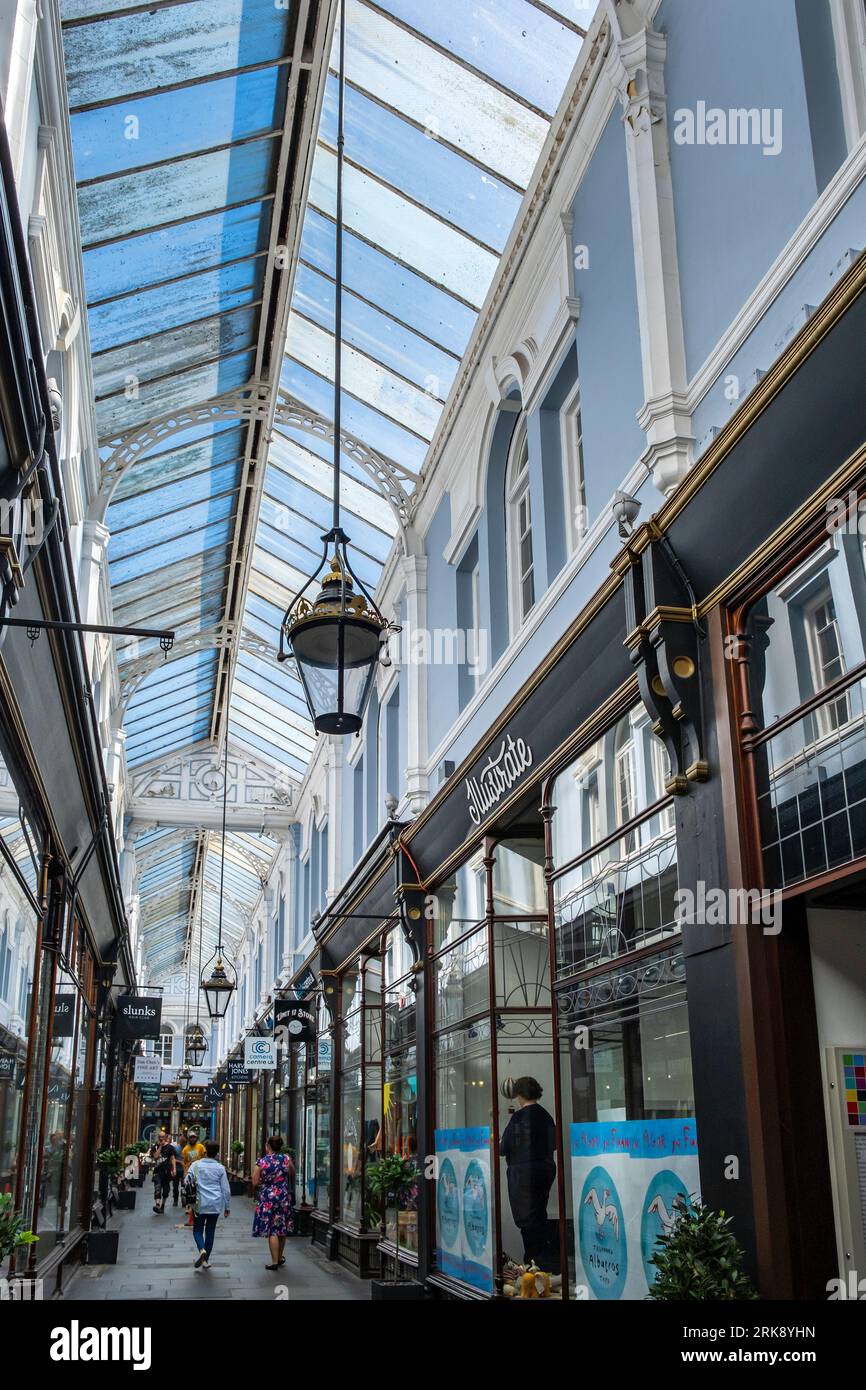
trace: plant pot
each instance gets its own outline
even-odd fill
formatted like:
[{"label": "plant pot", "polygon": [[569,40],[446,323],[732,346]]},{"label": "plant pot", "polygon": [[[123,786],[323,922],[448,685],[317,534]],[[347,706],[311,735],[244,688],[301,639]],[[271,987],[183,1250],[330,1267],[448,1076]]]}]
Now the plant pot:
[{"label": "plant pot", "polygon": [[422,1300],[424,1296],[424,1286],[416,1281],[403,1281],[371,1280],[371,1300],[377,1301],[397,1300],[401,1301],[412,1300]]},{"label": "plant pot", "polygon": [[116,1205],[117,1210],[131,1210],[135,1208],[137,1193],[134,1189],[127,1189],[118,1191]]},{"label": "plant pot", "polygon": [[119,1231],[97,1230],[91,1230],[86,1237],[86,1264],[116,1264],[117,1260],[119,1235]]},{"label": "plant pot", "polygon": [[247,1185],[246,1181],[236,1179],[232,1179],[229,1184],[230,1190],[232,1196],[245,1196],[247,1193]]}]

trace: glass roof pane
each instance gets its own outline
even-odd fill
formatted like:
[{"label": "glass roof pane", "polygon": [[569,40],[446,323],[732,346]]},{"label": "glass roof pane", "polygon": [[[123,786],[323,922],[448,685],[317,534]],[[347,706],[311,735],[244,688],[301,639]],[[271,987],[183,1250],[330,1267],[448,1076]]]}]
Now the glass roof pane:
[{"label": "glass roof pane", "polygon": [[[495,255],[362,172],[347,164],[344,175],[345,225],[379,246],[386,252],[477,309],[482,303],[497,264]],[[310,201],[318,211],[334,216],[336,160],[329,150],[319,146],[313,166],[310,189]]]},{"label": "glass roof pane", "polygon": [[100,19],[90,24],[65,27],[64,40],[70,106],[103,103],[122,96],[195,81],[209,75],[229,72],[238,68],[275,62],[284,55],[292,5],[283,0],[276,6],[272,0],[208,0],[207,6],[192,0],[185,3]]},{"label": "glass roof pane", "polygon": [[[375,451],[417,473],[423,464],[427,446],[424,441],[410,434],[398,424],[346,393],[342,405],[342,418],[344,430],[367,443]],[[286,357],[281,374],[281,385],[290,397],[305,402],[326,420],[333,420],[333,386],[327,378],[313,373],[300,364]]]},{"label": "glass roof pane", "polygon": [[[386,18],[355,0],[348,0],[346,79],[429,130],[433,138],[442,138],[523,189],[527,186],[548,129],[548,122],[515,99],[503,93]],[[559,65],[562,86],[567,75]]]},{"label": "glass roof pane", "polygon": [[542,11],[532,9],[524,0],[473,0],[467,10],[472,18],[467,24],[455,23],[453,9],[448,5],[432,6],[427,0],[378,0],[379,6],[430,38],[552,118],[562,93],[561,70],[564,56],[574,65],[583,40],[573,31]]},{"label": "glass roof pane", "polygon": [[285,95],[286,69],[268,68],[217,80],[187,89],[138,98],[130,105],[97,107],[71,116],[76,178],[82,181],[120,173],[271,132],[279,123]]},{"label": "glass roof pane", "polygon": [[182,224],[142,234],[128,244],[110,245],[85,250],[83,258],[89,304],[115,296],[132,293],[157,283],[179,284],[188,275],[236,259],[248,258],[267,249],[270,214],[263,219],[264,203],[252,204],[193,219]]},{"label": "glass roof pane", "polygon": [[249,144],[195,156],[167,166],[121,175],[104,183],[85,185],[79,189],[78,200],[83,243],[85,247],[177,221],[186,221],[229,205],[260,200],[272,187],[278,146],[274,139],[261,139]]},{"label": "glass roof pane", "polygon": [[92,352],[98,354],[110,348],[158,334],[174,326],[205,319],[216,313],[225,312],[260,299],[264,272],[263,258],[236,263],[187,278],[183,282],[157,287],[89,309],[89,320]]},{"label": "glass roof pane", "polygon": [[242,386],[251,378],[254,354],[246,353],[150,383],[132,384],[137,394],[117,394],[98,402],[96,412],[99,437],[105,439],[133,429],[156,416],[196,405],[228,390]]},{"label": "glass roof pane", "polygon": [[[344,234],[344,282],[346,287],[387,310],[417,332],[422,333],[459,358],[463,353],[475,322],[475,314],[469,307],[395,261],[378,248],[365,244],[349,231]],[[335,231],[333,222],[308,205],[305,220],[300,257],[317,269],[334,277]]]},{"label": "glass roof pane", "polygon": [[[521,194],[350,86],[346,90],[346,141],[352,160],[498,252],[504,247],[521,200]],[[338,83],[332,74],[327,85],[320,135],[332,149],[336,149],[337,101]]]}]

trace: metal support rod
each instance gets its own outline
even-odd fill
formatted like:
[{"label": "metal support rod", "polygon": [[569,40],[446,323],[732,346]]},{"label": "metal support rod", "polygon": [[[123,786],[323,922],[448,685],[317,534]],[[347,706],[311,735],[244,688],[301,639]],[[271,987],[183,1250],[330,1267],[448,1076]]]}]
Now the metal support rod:
[{"label": "metal support rod", "polygon": [[0,627],[5,626],[43,630],[57,630],[155,638],[175,641],[175,630],[164,630],[123,626],[111,626],[56,620],[43,620],[7,617],[1,617]]},{"label": "metal support rod", "polygon": [[334,472],[333,527],[335,532],[340,530],[341,407],[342,309],[343,283],[343,171],[344,149],[345,33],[346,0],[340,0],[337,144],[336,190],[335,303],[334,427]]}]

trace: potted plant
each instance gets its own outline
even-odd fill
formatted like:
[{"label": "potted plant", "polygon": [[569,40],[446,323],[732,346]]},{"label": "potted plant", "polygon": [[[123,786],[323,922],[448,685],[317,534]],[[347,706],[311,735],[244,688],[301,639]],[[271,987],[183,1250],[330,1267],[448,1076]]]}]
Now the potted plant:
[{"label": "potted plant", "polygon": [[[123,1157],[118,1149],[107,1149],[97,1152],[96,1163],[100,1178],[100,1192],[104,1214],[101,1228],[96,1217],[96,1228],[88,1232],[86,1264],[114,1264],[117,1260],[119,1232],[106,1229],[107,1219],[113,1207],[112,1193],[116,1191],[116,1184],[123,1167]],[[135,1193],[130,1193],[134,1203]]]},{"label": "potted plant", "polygon": [[123,1152],[124,1162],[124,1180],[127,1186],[138,1188],[142,1187],[143,1181],[141,1166],[141,1154],[147,1151],[147,1144],[140,1140],[134,1143],[127,1145]]},{"label": "potted plant", "polygon": [[756,1300],[759,1296],[743,1267],[744,1254],[730,1228],[732,1219],[722,1211],[717,1212],[691,1196],[687,1202],[681,1202],[672,1225],[656,1238],[657,1249],[650,1260],[659,1272],[647,1296],[653,1300],[699,1300],[703,1301]]},{"label": "potted plant", "polygon": [[230,1191],[233,1196],[241,1196],[246,1195],[247,1189],[246,1179],[237,1176],[237,1164],[246,1149],[242,1141],[236,1140],[230,1144],[230,1152],[232,1156],[234,1176],[230,1178]]},{"label": "potted plant", "polygon": [[416,1280],[406,1280],[401,1277],[400,1252],[400,1213],[410,1210],[409,1203],[416,1201],[419,1172],[413,1163],[397,1154],[390,1154],[366,1168],[366,1187],[371,1206],[380,1213],[382,1221],[386,1222],[389,1203],[393,1203],[395,1219],[395,1277],[390,1280],[373,1280],[371,1284],[371,1296],[373,1300],[399,1299],[403,1300],[422,1299],[424,1294],[423,1285]]},{"label": "potted plant", "polygon": [[11,1193],[2,1193],[0,1197],[0,1270],[4,1266],[7,1259],[13,1253],[38,1241],[39,1237],[28,1230],[22,1229],[22,1217],[15,1212]]}]

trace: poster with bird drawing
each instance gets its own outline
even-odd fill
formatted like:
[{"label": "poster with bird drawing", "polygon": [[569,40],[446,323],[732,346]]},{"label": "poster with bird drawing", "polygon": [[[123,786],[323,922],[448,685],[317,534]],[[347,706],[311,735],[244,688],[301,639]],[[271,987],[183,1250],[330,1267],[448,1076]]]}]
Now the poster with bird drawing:
[{"label": "poster with bird drawing", "polygon": [[644,1299],[656,1272],[651,1262],[658,1235],[672,1228],[680,1209],[699,1193],[698,1143],[694,1118],[573,1124],[569,1129],[575,1241],[576,1281],[578,1297],[603,1300]]}]

